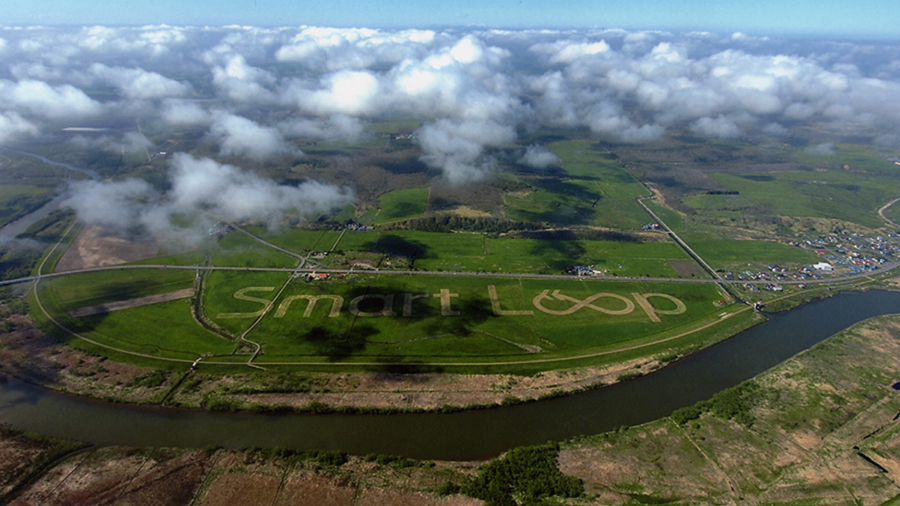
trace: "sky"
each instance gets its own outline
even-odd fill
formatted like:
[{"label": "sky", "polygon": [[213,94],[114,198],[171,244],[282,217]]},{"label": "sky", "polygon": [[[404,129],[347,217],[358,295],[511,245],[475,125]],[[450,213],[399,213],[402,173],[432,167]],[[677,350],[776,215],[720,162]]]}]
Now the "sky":
[{"label": "sky", "polygon": [[633,30],[711,31],[720,33],[738,31],[754,35],[841,37],[860,39],[897,39],[900,14],[895,2],[884,0],[790,0],[670,0],[560,0],[552,2],[541,0],[374,1],[368,0],[332,0],[320,2],[288,0],[221,0],[214,2],[171,0],[37,0],[9,2],[4,7],[0,25],[50,25],[85,24],[130,25],[159,24],[288,26],[307,25],[343,27],[394,28],[450,26],[479,26],[493,28],[620,28]]}]

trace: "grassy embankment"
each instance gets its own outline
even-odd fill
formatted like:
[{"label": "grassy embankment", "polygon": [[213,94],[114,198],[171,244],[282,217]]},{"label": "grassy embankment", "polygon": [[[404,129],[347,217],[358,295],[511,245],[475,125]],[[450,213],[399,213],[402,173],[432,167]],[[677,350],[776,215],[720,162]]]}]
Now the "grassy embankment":
[{"label": "grassy embankment", "polygon": [[[656,421],[603,434],[582,436],[561,444],[517,449],[487,463],[427,462],[383,455],[349,456],[336,452],[294,452],[288,449],[194,451],[109,448],[64,460],[24,481],[19,473],[7,482],[18,488],[15,497],[36,502],[52,493],[59,503],[75,504],[86,495],[98,502],[108,497],[139,502],[150,492],[165,503],[245,501],[248,494],[272,504],[286,504],[300,497],[378,500],[380,504],[444,504],[450,500],[467,505],[466,494],[502,503],[511,497],[564,504],[770,504],[804,506],[811,504],[896,504],[900,455],[900,397],[895,389],[900,319],[889,315],[856,325],[755,378],[697,405]],[[122,474],[125,480],[109,479]]]}]

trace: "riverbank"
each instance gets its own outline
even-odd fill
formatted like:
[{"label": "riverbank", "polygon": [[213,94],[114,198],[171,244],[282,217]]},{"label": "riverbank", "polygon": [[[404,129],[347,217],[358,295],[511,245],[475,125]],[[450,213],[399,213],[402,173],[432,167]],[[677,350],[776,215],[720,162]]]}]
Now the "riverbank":
[{"label": "riverbank", "polygon": [[[489,374],[449,374],[387,368],[371,372],[333,373],[262,371],[242,372],[237,366],[228,370],[208,369],[201,364],[199,371],[146,368],[106,359],[64,344],[44,334],[22,315],[15,315],[9,319],[11,330],[0,335],[0,371],[32,383],[63,392],[115,402],[230,411],[342,413],[382,413],[447,412],[509,405],[567,395],[643,376],[697,350],[725,340],[738,332],[763,321],[762,315],[747,311],[743,320],[711,333],[646,356],[637,353],[610,364],[556,370],[527,375]],[[838,291],[822,292],[829,297]]]},{"label": "riverbank", "polygon": [[[583,480],[584,494],[577,503],[605,505],[691,503],[716,504],[880,504],[900,494],[900,377],[895,366],[900,360],[900,316],[884,316],[861,323],[743,384],[736,395],[724,393],[692,414],[668,417],[636,427],[575,439],[563,444],[558,456],[558,467],[564,474]],[[62,456],[0,501],[18,504],[94,504],[110,502],[177,504],[361,504],[460,505],[481,503],[455,492],[480,471],[477,462],[424,462],[375,456],[341,457],[333,453],[292,455],[283,451],[133,449],[112,447],[91,449]],[[21,451],[22,436],[1,433],[0,461],[11,461],[9,451]],[[735,409],[721,410],[726,400],[735,402]],[[18,486],[15,477],[7,487]]]},{"label": "riverbank", "polygon": [[21,315],[10,318],[11,330],[0,335],[0,371],[28,382],[63,392],[116,402],[210,409],[218,411],[380,413],[444,412],[509,405],[561,396],[609,385],[648,374],[674,361],[764,321],[761,315],[745,311],[739,318],[711,322],[664,339],[673,343],[655,345],[656,352],[626,351],[615,361],[608,360],[600,364],[540,372],[529,375],[497,374],[455,374],[432,372],[421,366],[378,368],[374,371],[345,373],[262,371],[241,372],[241,366],[208,368],[201,361],[199,369],[154,369],[116,361],[67,345],[46,334]]},{"label": "riverbank", "polygon": [[650,373],[676,356],[639,358],[603,367],[586,367],[541,373],[531,376],[501,375],[467,375],[389,372],[353,373],[305,373],[257,372],[221,374],[153,369],[117,362],[64,345],[41,331],[22,315],[12,315],[9,319],[11,331],[0,334],[0,371],[28,382],[62,392],[116,402],[236,411],[399,412],[441,411],[511,404],[557,396],[615,383],[621,380]]}]

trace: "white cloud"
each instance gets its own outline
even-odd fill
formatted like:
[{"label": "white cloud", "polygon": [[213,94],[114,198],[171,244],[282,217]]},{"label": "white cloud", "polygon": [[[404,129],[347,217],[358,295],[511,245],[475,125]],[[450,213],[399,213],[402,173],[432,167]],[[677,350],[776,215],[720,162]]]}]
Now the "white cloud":
[{"label": "white cloud", "polygon": [[155,72],[150,72],[140,69],[129,69],[118,67],[109,67],[100,63],[97,63],[91,66],[90,71],[99,78],[115,85],[125,97],[136,99],[149,99],[169,97],[177,97],[185,95],[190,91],[188,86],[172,79],[167,78]]},{"label": "white cloud", "polygon": [[105,151],[115,153],[133,153],[144,152],[154,145],[146,136],[138,132],[127,132],[119,139],[110,136],[104,135],[95,138],[91,138],[81,135],[77,135],[69,141],[80,148],[87,150],[92,149]]},{"label": "white cloud", "polygon": [[17,82],[0,81],[0,104],[52,119],[98,115],[102,110],[101,104],[88,97],[84,92],[77,88],[67,84],[56,86],[52,86],[42,81],[28,79]]},{"label": "white cloud", "polygon": [[161,114],[162,119],[167,123],[173,125],[181,126],[202,125],[212,123],[212,117],[210,113],[196,103],[190,101],[177,99],[169,99],[164,102]]},{"label": "white cloud", "polygon": [[542,169],[552,165],[558,165],[561,161],[558,156],[541,146],[535,145],[530,145],[526,150],[523,156],[519,159],[519,163],[534,168]]},{"label": "white cloud", "polygon": [[36,135],[38,131],[37,127],[13,111],[8,113],[0,113],[0,143],[4,143],[11,140],[18,138],[24,135]]},{"label": "white cloud", "polygon": [[484,147],[489,146],[500,146],[514,141],[516,137],[513,128],[490,121],[471,121],[455,122],[447,120],[441,120],[433,124],[426,125],[418,131],[418,139],[424,153],[421,160],[431,167],[440,169],[447,180],[452,184],[458,185],[483,180],[492,172],[496,165],[496,161],[493,157],[484,155]]},{"label": "white cloud", "polygon": [[360,71],[341,71],[323,78],[323,89],[298,96],[298,105],[305,109],[318,114],[338,114],[361,115],[372,114],[378,110],[377,101],[379,97],[380,85],[376,76],[368,72]]},{"label": "white cloud", "polygon": [[245,156],[258,160],[285,153],[299,153],[299,151],[292,148],[286,143],[281,133],[275,128],[262,126],[246,118],[225,112],[216,112],[210,132],[220,146],[220,154]]},{"label": "white cloud", "polygon": [[345,115],[335,115],[326,119],[318,118],[300,118],[282,123],[277,128],[287,136],[306,139],[321,140],[334,140],[357,141],[364,133],[364,124],[360,119]]},{"label": "white cloud", "polygon": [[699,119],[691,124],[691,129],[695,134],[707,137],[724,138],[734,138],[740,136],[741,130],[733,120],[723,116],[719,116],[715,118],[705,117]]},{"label": "white cloud", "polygon": [[228,98],[237,102],[245,102],[258,103],[275,101],[276,96],[267,86],[275,82],[275,78],[271,73],[249,65],[244,57],[240,55],[231,55],[226,58],[224,65],[215,65],[212,69],[214,85],[224,92]]},{"label": "white cloud", "polygon": [[[173,157],[169,174],[169,191],[162,196],[143,180],[133,179],[109,182],[87,181],[71,183],[72,196],[68,203],[84,222],[101,225],[127,231],[142,229],[159,236],[178,237],[188,242],[195,242],[204,237],[207,226],[218,220],[242,221],[247,220],[262,220],[275,227],[287,212],[310,218],[334,210],[353,201],[353,193],[347,189],[308,180],[297,186],[280,185],[234,166],[219,163],[206,157],[198,159],[183,153],[178,153]],[[185,226],[184,219],[193,220]]]}]

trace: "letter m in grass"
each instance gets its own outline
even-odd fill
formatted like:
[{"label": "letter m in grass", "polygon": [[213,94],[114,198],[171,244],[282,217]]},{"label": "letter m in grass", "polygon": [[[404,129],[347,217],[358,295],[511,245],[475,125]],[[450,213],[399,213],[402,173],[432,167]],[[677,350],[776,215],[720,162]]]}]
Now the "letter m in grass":
[{"label": "letter m in grass", "polygon": [[317,296],[309,295],[296,295],[285,298],[276,310],[275,317],[280,318],[284,317],[292,302],[298,299],[304,299],[309,301],[304,312],[303,317],[310,317],[317,302],[321,299],[329,299],[332,303],[331,309],[328,316],[332,318],[339,316],[343,305],[343,297],[336,295],[321,295]]}]

